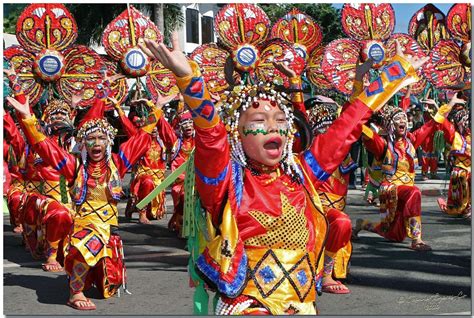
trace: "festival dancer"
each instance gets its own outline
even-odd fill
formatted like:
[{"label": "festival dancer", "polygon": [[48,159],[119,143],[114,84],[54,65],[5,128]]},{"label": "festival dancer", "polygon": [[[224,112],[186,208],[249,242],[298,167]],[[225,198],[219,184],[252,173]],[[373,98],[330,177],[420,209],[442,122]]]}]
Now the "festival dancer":
[{"label": "festival dancer", "polygon": [[[350,241],[352,232],[352,226],[351,221],[348,215],[344,213],[348,188],[350,184],[350,174],[357,168],[357,164],[352,160],[350,152],[348,153],[341,164],[321,186],[317,190],[327,219],[329,223],[329,231],[324,252],[324,266],[322,284],[322,292],[338,294],[346,294],[351,292],[340,280],[347,278],[348,265],[352,252],[352,246]],[[309,99],[305,103],[308,115],[308,119],[314,135],[324,134],[327,130],[338,117],[340,110],[337,104],[330,105],[318,103],[315,99]],[[357,63],[352,95],[348,103],[343,108],[348,107],[363,90],[363,80],[364,76],[371,68],[373,61],[370,59],[361,64]]]},{"label": "festival dancer", "polygon": [[[437,200],[441,210],[449,215],[458,216],[462,216],[469,219],[471,218],[471,135],[469,113],[465,108],[461,107],[452,111],[452,117],[454,124],[446,120],[442,128],[446,142],[450,145],[450,154],[454,159],[453,169],[451,173],[448,194],[448,198],[447,202],[442,197]],[[467,102],[455,96],[453,103],[464,105]]]},{"label": "festival dancer", "polygon": [[[194,136],[194,127],[191,113],[187,110],[182,110],[184,111],[178,114],[180,133],[178,141],[178,145],[175,152],[176,153],[172,161],[171,170],[174,171],[187,161],[195,147]],[[180,233],[183,225],[184,201],[184,185],[185,173],[183,172],[175,181],[172,187],[171,194],[173,199],[174,209],[173,215],[168,223],[168,228],[173,231]]]},{"label": "festival dancer", "polygon": [[[422,155],[422,174],[423,180],[428,180],[428,171],[430,174],[430,179],[438,179],[437,170],[438,172],[438,154],[434,146],[435,136],[436,130],[435,130],[425,138],[421,145]],[[436,110],[429,106],[437,107],[436,102],[431,99],[426,99],[422,101],[428,107],[425,111],[423,116],[426,123],[434,114]]]},{"label": "festival dancer", "polygon": [[92,301],[84,296],[83,291],[94,284],[105,298],[113,296],[122,283],[124,266],[121,252],[121,241],[118,232],[118,211],[117,204],[122,194],[121,178],[150,146],[151,138],[150,134],[161,114],[161,110],[155,109],[151,114],[156,118],[148,125],[143,127],[141,131],[120,146],[119,154],[112,154],[111,149],[116,130],[103,118],[105,105],[105,92],[102,90],[100,98],[96,98],[94,104],[89,110],[78,127],[77,139],[81,150],[81,158],[77,158],[60,147],[51,138],[46,136],[37,129],[38,121],[30,112],[28,101],[23,103],[11,98],[7,99],[21,116],[28,141],[45,162],[56,168],[71,186],[71,196],[73,200],[75,213],[73,227],[69,237],[65,266],[69,281],[70,296],[67,305],[79,310],[93,310],[97,307]]},{"label": "festival dancer", "polygon": [[[195,150],[196,184],[203,207],[207,210],[214,225],[220,228],[219,234],[213,238],[197,261],[198,269],[218,288],[220,295],[216,310],[216,314],[316,314],[315,302],[316,298],[315,285],[318,261],[324,245],[327,225],[315,188],[320,186],[340,164],[348,152],[351,144],[360,136],[362,125],[379,105],[383,105],[396,91],[409,82],[416,69],[404,58],[398,55],[390,66],[396,68],[398,76],[389,80],[385,73],[380,80],[385,90],[379,94],[362,93],[354,103],[350,105],[328,130],[328,133],[316,137],[309,149],[295,158],[292,154],[292,145],[294,137],[292,112],[286,99],[269,84],[240,85],[234,88],[224,103],[227,114],[227,125],[223,123],[214,108],[196,63],[188,61],[179,48],[176,33],[172,37],[173,50],[169,51],[163,43],[145,40],[146,46],[140,46],[149,56],[156,58],[177,77],[177,83],[192,113],[196,131]],[[226,126],[230,135],[228,139]]]},{"label": "festival dancer", "polygon": [[[126,217],[130,219],[133,213],[136,209],[136,204],[148,195],[157,186],[164,180],[166,165],[166,149],[173,149],[177,143],[177,138],[172,128],[163,116],[158,121],[157,125],[152,132],[152,141],[151,146],[133,168],[134,177],[130,186],[130,198],[126,210]],[[139,211],[139,223],[146,224],[151,224],[150,219],[160,219],[164,217],[165,213],[165,192],[163,191],[152,200],[146,207]],[[144,99],[137,100],[132,102],[136,107],[140,104],[148,109],[152,109],[156,107],[161,108],[170,101],[174,99],[175,95],[164,97],[158,94],[157,101],[155,106],[152,101]],[[115,107],[119,114],[119,118],[128,137],[134,136],[138,130],[132,122],[124,113],[118,104],[114,103]],[[136,116],[134,122],[140,127],[148,124],[148,118],[145,116]]]},{"label": "festival dancer", "polygon": [[421,191],[414,185],[415,169],[417,163],[415,151],[426,137],[438,128],[438,124],[443,123],[452,106],[452,102],[440,108],[434,118],[412,133],[407,132],[407,117],[405,112],[400,108],[387,105],[384,109],[384,118],[388,136],[387,141],[376,133],[369,129],[364,129],[364,143],[368,151],[372,152],[378,160],[382,160],[382,170],[384,177],[379,193],[380,205],[380,211],[382,219],[380,223],[374,224],[368,220],[358,219],[352,233],[355,239],[361,230],[371,231],[393,241],[402,242],[407,235],[412,241],[410,248],[416,251],[430,251],[431,247],[422,240],[421,217]]},{"label": "festival dancer", "polygon": [[[13,228],[13,232],[21,234],[23,231],[23,227],[20,218],[20,206],[26,190],[22,175],[20,171],[18,156],[21,154],[24,137],[19,129],[18,130],[15,123],[9,112],[4,112],[4,134],[5,138],[3,142],[4,156],[4,171],[8,171],[9,179],[8,188],[4,187],[4,195],[6,196],[7,204],[10,216],[10,223]],[[14,135],[7,133],[10,131],[16,131]]]},{"label": "festival dancer", "polygon": [[[54,272],[64,271],[58,259],[62,257],[62,244],[68,233],[72,224],[72,218],[70,208],[70,200],[67,190],[67,186],[60,173],[50,165],[22,138],[18,138],[21,134],[12,119],[7,117],[5,121],[5,127],[6,137],[10,142],[15,150],[16,155],[20,160],[19,167],[23,175],[24,184],[18,184],[10,190],[10,209],[18,211],[23,230],[23,236],[27,247],[35,259],[46,258],[46,262],[42,264],[43,270]],[[56,145],[67,151],[71,150],[72,140],[71,108],[65,101],[52,99],[44,110],[42,118],[45,124],[45,132]],[[5,70],[10,80],[15,97],[19,101],[26,101],[18,81],[17,76],[13,70]]]}]

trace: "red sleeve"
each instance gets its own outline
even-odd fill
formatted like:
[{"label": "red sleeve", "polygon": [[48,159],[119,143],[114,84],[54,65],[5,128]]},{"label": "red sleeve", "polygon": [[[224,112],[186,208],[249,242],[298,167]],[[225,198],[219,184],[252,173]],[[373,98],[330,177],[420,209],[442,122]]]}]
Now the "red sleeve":
[{"label": "red sleeve", "polygon": [[404,96],[401,98],[401,102],[400,105],[404,112],[406,112],[409,107],[411,103],[410,101],[410,97]]},{"label": "red sleeve", "polygon": [[119,118],[122,124],[123,129],[127,136],[129,138],[135,135],[138,131],[138,130],[129,118],[123,113],[119,113]]},{"label": "red sleeve", "polygon": [[408,133],[407,136],[411,141],[412,142],[415,149],[419,147],[428,136],[438,130],[440,125],[436,122],[434,120],[430,120],[418,129],[411,133]]},{"label": "red sleeve", "polygon": [[118,154],[113,154],[114,160],[120,174],[122,178],[128,170],[136,163],[136,161],[142,157],[150,147],[151,143],[151,136],[143,130],[138,130],[138,132],[132,136],[125,142],[121,144],[120,149]]},{"label": "red sleeve", "polygon": [[4,119],[4,127],[5,139],[7,140],[8,144],[12,146],[16,157],[19,159],[25,148],[26,143],[22,135],[11,116],[8,112],[5,112]]},{"label": "red sleeve", "polygon": [[333,171],[337,169],[348,153],[352,144],[360,137],[362,130],[362,126],[370,117],[372,113],[371,109],[359,100],[356,100],[348,106],[334,122],[324,134],[316,136],[310,148],[299,156],[304,168],[309,174],[316,189],[323,182],[329,178]]},{"label": "red sleeve", "polygon": [[455,128],[455,126],[448,120],[446,118],[441,126],[441,129],[444,133],[444,137],[446,142],[451,145],[454,141],[456,131]]},{"label": "red sleeve", "polygon": [[45,162],[63,175],[69,183],[73,182],[75,177],[76,157],[62,148],[50,138],[39,132],[36,127],[37,123],[36,118],[33,117],[27,120],[23,119],[23,125],[28,133],[25,133],[28,139],[28,143],[32,145],[33,149],[38,153]]},{"label": "red sleeve", "polygon": [[367,150],[373,154],[378,161],[382,160],[385,154],[386,142],[387,144],[386,140],[376,133],[374,132],[371,138],[363,137],[363,143]]},{"label": "red sleeve", "polygon": [[174,130],[164,117],[165,116],[161,116],[157,124],[158,133],[165,145],[167,149],[172,149],[177,141],[177,137],[174,131]]}]

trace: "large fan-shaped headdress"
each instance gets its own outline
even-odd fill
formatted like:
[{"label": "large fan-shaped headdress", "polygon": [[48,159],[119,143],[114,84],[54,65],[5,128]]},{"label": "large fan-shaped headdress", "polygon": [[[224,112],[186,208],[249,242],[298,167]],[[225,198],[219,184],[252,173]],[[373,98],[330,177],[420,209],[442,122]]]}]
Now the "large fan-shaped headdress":
[{"label": "large fan-shaped headdress", "polygon": [[16,32],[18,41],[21,45],[7,48],[4,52],[4,56],[8,59],[19,76],[22,89],[29,97],[31,105],[37,103],[47,88],[49,99],[55,93],[69,102],[73,94],[84,95],[78,106],[90,105],[96,93],[96,86],[101,80],[100,71],[104,66],[98,54],[88,47],[73,44],[77,36],[77,25],[70,12],[61,4],[31,4],[24,9],[17,22]]},{"label": "large fan-shaped headdress", "polygon": [[294,8],[275,23],[272,29],[272,36],[280,38],[290,43],[294,43],[296,49],[299,55],[308,60],[310,52],[320,44],[322,40],[322,32],[320,26],[310,17],[296,8]]},{"label": "large fan-shaped headdress", "polygon": [[377,69],[383,66],[395,53],[395,39],[399,39],[402,49],[405,53],[421,57],[425,54],[414,41],[411,41],[409,36],[405,34],[392,34],[395,23],[395,18],[393,9],[390,4],[360,3],[358,4],[344,4],[342,11],[342,24],[344,32],[351,38],[347,39],[339,39],[332,42],[326,47],[322,63],[322,69],[327,78],[337,90],[345,94],[351,94],[355,75],[355,69],[357,61],[363,62],[370,58],[374,61],[373,67]]},{"label": "large fan-shaped headdress", "polygon": [[[241,81],[222,96],[224,107],[224,119],[228,128],[233,158],[242,165],[246,166],[246,157],[241,144],[237,129],[241,110],[245,111],[248,107],[258,107],[258,100],[268,100],[273,107],[279,107],[285,112],[290,130],[293,124],[293,116],[291,110],[291,105],[286,94],[276,91],[273,84],[277,82],[289,85],[284,78],[274,66],[272,62],[284,62],[300,74],[304,68],[304,60],[291,44],[280,39],[266,40],[269,32],[269,19],[263,10],[254,4],[228,4],[217,13],[215,19],[215,28],[220,41],[230,53],[235,69],[241,74]],[[287,143],[284,150],[283,163],[288,173],[292,173],[295,164],[292,155],[293,134],[289,134]]]},{"label": "large fan-shaped headdress", "polygon": [[458,86],[464,83],[470,83],[471,79],[471,4],[466,3],[454,4],[448,13],[446,21],[447,26],[454,39],[446,39],[447,35],[442,39],[435,38],[436,42],[432,48],[430,54],[430,59],[424,68],[424,74],[433,85],[438,88]]},{"label": "large fan-shaped headdress", "polygon": [[325,89],[330,87],[330,84],[320,70],[320,64],[322,56],[322,46],[320,46],[322,39],[322,32],[320,26],[308,15],[295,8],[294,8],[275,23],[272,29],[272,36],[282,39],[294,45],[296,52],[305,60],[297,64],[303,66],[302,72],[297,72],[298,77],[306,70],[309,80],[318,87]]},{"label": "large fan-shaped headdress", "polygon": [[421,47],[427,53],[441,40],[450,38],[446,28],[446,16],[437,7],[431,4],[427,4],[415,13],[410,20],[409,25],[408,32],[417,42]]}]

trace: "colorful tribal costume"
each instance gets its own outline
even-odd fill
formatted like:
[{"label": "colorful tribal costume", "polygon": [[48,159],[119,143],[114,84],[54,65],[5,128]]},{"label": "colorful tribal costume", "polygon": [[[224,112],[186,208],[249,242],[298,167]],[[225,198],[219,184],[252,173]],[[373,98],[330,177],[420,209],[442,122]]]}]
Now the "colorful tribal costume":
[{"label": "colorful tribal costume", "polygon": [[[317,275],[321,275],[322,264],[319,260],[325,243],[327,224],[316,190],[337,169],[348,152],[351,144],[358,139],[364,122],[371,116],[372,110],[383,104],[401,87],[413,81],[413,68],[402,58],[396,57],[376,83],[368,88],[348,107],[329,129],[327,133],[317,136],[309,149],[293,160],[287,149],[281,164],[271,167],[248,161],[240,143],[237,127],[240,112],[236,111],[228,127],[230,135],[228,140],[225,126],[216,113],[196,64],[192,62],[193,74],[176,80],[191,110],[196,128],[196,148],[195,152],[196,184],[203,206],[207,210],[214,225],[220,227],[219,235],[213,238],[197,261],[198,268],[217,288],[221,294],[217,307],[217,314],[249,313],[294,314],[316,314],[315,305]],[[279,105],[290,119],[291,112],[285,105],[282,97],[269,86],[237,86],[226,102],[232,113],[240,107],[244,112],[251,105],[268,99],[273,106]],[[291,139],[284,148],[292,150]]]},{"label": "colorful tribal costume", "polygon": [[[5,138],[3,142],[4,156],[4,166],[5,176],[8,171],[9,181],[7,186],[4,185],[4,196],[6,196],[7,204],[10,216],[10,223],[13,227],[13,231],[16,233],[22,233],[23,229],[20,219],[20,206],[22,194],[24,194],[25,190],[23,178],[18,163],[18,156],[21,152],[23,141],[21,131],[17,129],[14,121],[9,112],[5,112],[4,117],[4,134]],[[10,131],[16,131],[14,135],[7,133]],[[6,141],[7,138],[9,142]]]},{"label": "colorful tribal costume", "polygon": [[[178,140],[178,144],[175,151],[175,155],[172,161],[171,170],[174,171],[187,161],[195,147],[193,123],[191,113],[188,111],[184,111],[178,115],[181,134]],[[183,224],[184,202],[184,185],[185,173],[183,172],[175,181],[172,187],[171,194],[173,199],[174,209],[173,215],[168,223],[168,228],[179,233],[180,233]]]},{"label": "colorful tribal costume", "polygon": [[[348,153],[343,162],[321,186],[318,190],[318,193],[329,224],[329,231],[325,247],[324,262],[324,270],[323,275],[333,277],[336,279],[346,279],[348,271],[348,265],[352,252],[352,246],[350,241],[352,232],[352,228],[351,221],[348,215],[343,212],[345,208],[349,181],[349,176],[351,171],[358,167],[352,160]],[[348,293],[348,288],[335,290],[329,285],[325,285],[323,280],[323,292]],[[338,285],[342,284],[336,281]]]},{"label": "colorful tribal costume", "polygon": [[[171,149],[175,146],[177,139],[174,131],[162,115],[152,133],[152,141],[150,147],[132,169],[134,176],[130,186],[130,193],[131,197],[128,203],[126,215],[129,219],[135,209],[135,204],[139,202],[143,199],[157,186],[164,180],[166,168],[166,148]],[[165,192],[163,191],[152,200],[140,213],[140,222],[148,223],[151,220],[162,219],[165,215]],[[138,130],[130,120],[125,115],[123,111],[119,111],[120,120],[128,137],[134,136]],[[140,118],[136,125],[141,126],[146,125],[148,118]],[[148,107],[153,108],[154,106],[152,102],[148,100]]]},{"label": "colorful tribal costume", "polygon": [[450,146],[450,154],[454,159],[453,167],[450,178],[447,203],[442,199],[437,200],[443,212],[451,215],[469,217],[471,216],[471,136],[469,114],[464,108],[455,112],[453,118],[454,124],[448,121],[445,121],[442,128],[446,141]]},{"label": "colorful tribal costume", "polygon": [[379,194],[382,222],[375,224],[361,219],[357,220],[355,235],[362,229],[376,233],[392,241],[401,242],[407,236],[412,239],[411,249],[420,250],[430,250],[431,248],[421,240],[421,191],[414,185],[415,171],[417,161],[415,149],[420,146],[424,139],[438,128],[438,123],[444,122],[444,117],[438,114],[431,120],[413,133],[407,132],[407,121],[405,112],[397,107],[385,106],[385,125],[388,130],[388,141],[369,129],[364,129],[364,144],[368,151],[372,152],[378,160],[382,160],[382,168],[383,178]]},{"label": "colorful tribal costume", "polygon": [[[319,196],[323,207],[324,212],[329,224],[329,230],[325,247],[324,256],[324,266],[322,286],[322,292],[343,294],[351,292],[341,282],[333,279],[346,279],[348,270],[348,263],[350,259],[352,251],[352,246],[350,241],[352,232],[352,227],[350,218],[343,212],[345,208],[350,172],[357,168],[357,164],[353,162],[349,153],[341,164],[321,186],[317,190]],[[320,104],[316,99],[307,100],[305,103],[307,109],[309,122],[315,136],[326,133],[327,129],[337,118],[340,110],[337,104]],[[354,93],[356,94],[361,93],[362,89]]]},{"label": "colorful tribal costume", "polygon": [[[26,183],[22,183],[18,178],[11,187],[9,193],[9,200],[10,210],[16,211],[14,218],[18,218],[23,228],[23,236],[27,247],[35,258],[41,258],[46,257],[47,262],[43,264],[43,269],[47,271],[62,271],[61,265],[57,262],[58,252],[61,259],[63,252],[58,250],[69,232],[72,222],[70,199],[67,190],[66,182],[58,171],[41,157],[32,146],[23,139],[12,118],[6,115],[4,119],[6,136],[15,151],[17,158],[20,158],[19,168]],[[46,130],[52,143],[67,152],[71,145],[71,138],[58,130],[57,116],[63,124],[68,122],[71,111],[67,103],[61,100],[52,100],[44,111],[43,118],[46,124]],[[21,91],[16,91],[16,99],[21,102],[25,101],[25,97]],[[15,88],[16,81],[12,77],[11,82]],[[23,132],[27,133],[22,125]]]},{"label": "colorful tribal costume", "polygon": [[[428,172],[430,172],[431,178],[437,178],[438,164],[438,154],[434,146],[434,142],[435,134],[437,130],[435,130],[427,136],[424,140],[421,145],[422,155],[422,175],[424,180],[428,179]],[[427,111],[424,115],[424,120],[427,121],[429,120],[431,116]]]},{"label": "colorful tribal costume", "polygon": [[[104,99],[97,99],[81,122],[77,136],[81,151],[81,159],[77,158],[60,147],[49,137],[40,132],[37,127],[39,121],[33,116],[26,116],[22,121],[29,142],[45,162],[52,166],[65,177],[70,186],[74,207],[74,224],[70,233],[65,262],[65,268],[69,278],[70,298],[68,304],[77,309],[86,308],[75,305],[77,301],[90,302],[74,297],[79,294],[83,296],[82,291],[94,284],[105,298],[112,297],[121,285],[124,279],[121,238],[118,234],[118,211],[117,204],[122,194],[121,178],[150,146],[151,138],[150,134],[156,123],[151,123],[120,146],[119,154],[110,153],[115,133],[114,128],[103,118],[104,110]],[[161,116],[161,111],[152,112],[156,119]]]}]

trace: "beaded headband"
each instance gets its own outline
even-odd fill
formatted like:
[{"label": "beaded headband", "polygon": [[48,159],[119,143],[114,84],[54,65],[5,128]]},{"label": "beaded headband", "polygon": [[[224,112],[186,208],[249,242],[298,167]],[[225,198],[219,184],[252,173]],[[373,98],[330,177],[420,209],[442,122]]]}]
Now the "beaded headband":
[{"label": "beaded headband", "polygon": [[104,133],[113,141],[117,132],[117,130],[105,119],[92,119],[83,124],[79,131],[78,130],[77,138],[79,142],[82,142],[85,138],[88,135],[96,131],[100,131]]},{"label": "beaded headband", "polygon": [[66,101],[58,99],[52,99],[47,106],[44,111],[43,116],[44,119],[48,117],[53,114],[60,113],[67,114],[65,115],[70,115],[72,111],[70,107]]}]

